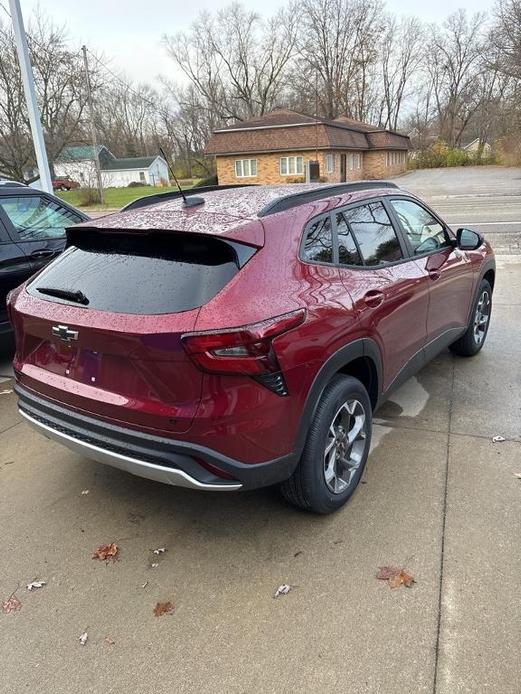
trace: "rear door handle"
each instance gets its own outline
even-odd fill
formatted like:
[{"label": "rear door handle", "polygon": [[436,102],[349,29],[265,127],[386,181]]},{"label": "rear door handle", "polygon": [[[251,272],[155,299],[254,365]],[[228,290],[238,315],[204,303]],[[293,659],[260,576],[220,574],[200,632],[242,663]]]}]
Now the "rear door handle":
[{"label": "rear door handle", "polygon": [[33,251],[30,256],[34,258],[39,258],[50,257],[56,254],[56,252],[51,250],[41,250],[37,251]]},{"label": "rear door handle", "polygon": [[380,291],[376,290],[369,290],[364,296],[364,300],[367,306],[374,308],[378,307],[383,303],[384,299],[384,293]]}]

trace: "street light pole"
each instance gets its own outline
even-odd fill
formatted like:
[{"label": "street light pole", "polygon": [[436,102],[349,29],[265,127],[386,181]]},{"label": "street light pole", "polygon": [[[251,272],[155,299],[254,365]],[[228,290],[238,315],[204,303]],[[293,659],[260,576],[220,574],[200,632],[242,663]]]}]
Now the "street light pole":
[{"label": "street light pole", "polygon": [[32,68],[30,61],[27,42],[19,0],[9,0],[10,9],[18,57],[23,83],[33,141],[39,174],[41,188],[52,194],[53,190],[43,134],[39,109],[37,101]]},{"label": "street light pole", "polygon": [[93,151],[99,193],[100,197],[100,203],[104,204],[104,196],[101,173],[96,130],[94,119],[94,113],[90,77],[88,64],[87,49],[84,44],[82,48],[84,64],[86,79],[87,95],[89,111],[90,126]]}]

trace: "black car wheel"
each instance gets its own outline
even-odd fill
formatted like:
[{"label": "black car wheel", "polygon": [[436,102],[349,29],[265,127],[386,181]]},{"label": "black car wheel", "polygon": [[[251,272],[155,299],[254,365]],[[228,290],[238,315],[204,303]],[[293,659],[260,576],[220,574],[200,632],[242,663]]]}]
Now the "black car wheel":
[{"label": "black car wheel", "polygon": [[291,503],[301,508],[323,514],[327,514],[335,511],[345,504],[357,486],[366,463],[370,446],[372,427],[372,407],[366,390],[360,381],[352,377],[339,375],[334,378],[324,391],[319,403],[309,431],[302,457],[291,478],[281,485],[282,494]]}]

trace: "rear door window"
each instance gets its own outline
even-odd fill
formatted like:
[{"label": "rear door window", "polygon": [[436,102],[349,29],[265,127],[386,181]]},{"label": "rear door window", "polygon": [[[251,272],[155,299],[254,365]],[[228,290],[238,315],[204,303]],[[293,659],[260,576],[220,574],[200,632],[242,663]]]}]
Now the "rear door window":
[{"label": "rear door window", "polygon": [[370,266],[376,266],[401,260],[403,256],[399,240],[388,215],[382,203],[377,201],[346,209],[343,213],[356,240],[365,265]]},{"label": "rear door window", "polygon": [[80,304],[88,309],[133,314],[153,314],[174,313],[194,309],[208,302],[232,279],[255,252],[251,247],[202,235],[174,233],[127,234],[122,231],[108,234],[79,229],[71,237],[72,245],[31,282],[27,291],[39,298],[66,304]]},{"label": "rear door window", "polygon": [[339,263],[342,265],[351,265],[358,266],[363,265],[363,262],[353,236],[345,219],[342,213],[337,213],[336,220],[337,227]]},{"label": "rear door window", "polygon": [[36,194],[32,195],[10,196],[0,198],[0,206],[17,233],[19,241],[29,241],[64,237],[66,228],[83,220],[80,216],[51,199]]},{"label": "rear door window", "polygon": [[304,259],[311,263],[333,263],[333,246],[331,222],[329,215],[311,223],[307,230],[305,235],[303,255]]}]

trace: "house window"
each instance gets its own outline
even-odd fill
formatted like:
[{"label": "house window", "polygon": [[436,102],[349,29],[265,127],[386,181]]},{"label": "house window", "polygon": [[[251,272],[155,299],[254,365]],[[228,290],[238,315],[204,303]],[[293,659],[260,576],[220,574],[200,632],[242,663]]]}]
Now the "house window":
[{"label": "house window", "polygon": [[400,151],[388,151],[386,154],[386,164],[388,167],[406,163],[407,159],[407,155],[406,152]]},{"label": "house window", "polygon": [[287,157],[280,157],[280,175],[293,175],[298,174],[302,175],[304,170],[303,163],[303,156],[291,156]]},{"label": "house window", "polygon": [[140,182],[144,183],[146,181],[145,177],[145,173],[144,171],[140,171],[139,174]]},{"label": "house window", "polygon": [[335,161],[334,154],[326,154],[326,173],[331,175],[334,171],[335,165]]},{"label": "house window", "polygon": [[351,171],[361,169],[362,158],[360,152],[350,153],[348,156],[348,169]]},{"label": "house window", "polygon": [[245,177],[253,177],[257,176],[257,159],[245,159],[243,160],[235,160],[235,171],[236,177],[240,178]]}]

